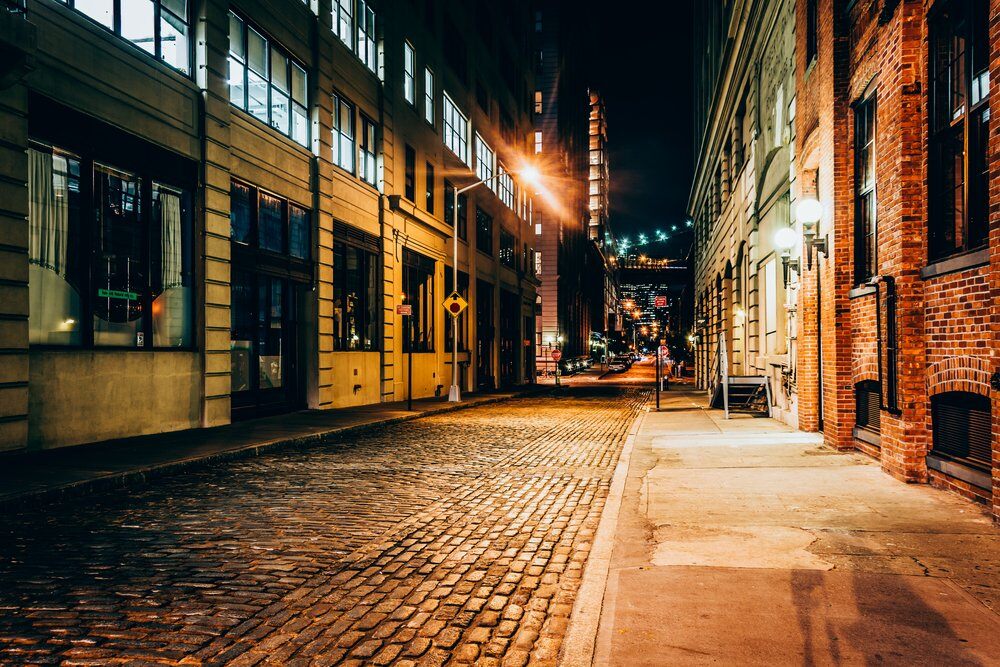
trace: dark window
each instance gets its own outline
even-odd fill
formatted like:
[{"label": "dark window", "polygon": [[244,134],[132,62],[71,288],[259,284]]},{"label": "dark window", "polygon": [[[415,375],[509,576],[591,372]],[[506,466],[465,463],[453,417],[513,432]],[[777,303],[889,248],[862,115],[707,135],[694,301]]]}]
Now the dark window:
[{"label": "dark window", "polygon": [[430,352],[434,351],[434,314],[436,310],[434,303],[434,260],[404,248],[403,267],[403,282],[405,303],[412,307],[412,315],[404,317],[403,351]]},{"label": "dark window", "polygon": [[428,161],[425,166],[425,194],[426,210],[432,214],[434,211],[435,205],[434,191],[435,185],[434,166]]},{"label": "dark window", "polygon": [[516,243],[514,235],[501,228],[500,233],[500,240],[499,257],[500,261],[503,265],[511,268],[515,268]]},{"label": "dark window", "polygon": [[186,0],[136,0],[116,2],[112,0],[61,0],[66,4],[131,42],[138,47],[185,74],[189,73],[188,14]]},{"label": "dark window", "polygon": [[818,55],[819,12],[818,9],[818,0],[807,0],[806,5],[806,61],[807,65],[813,61]]},{"label": "dark window", "polygon": [[876,122],[876,105],[875,96],[870,96],[855,109],[855,221],[854,229],[855,239],[855,284],[862,284],[877,273],[877,217],[875,140]]},{"label": "dark window", "polygon": [[989,472],[992,467],[991,434],[991,407],[989,398],[978,394],[963,392],[948,392],[932,397],[933,453]]},{"label": "dark window", "polygon": [[311,260],[311,218],[309,210],[285,199],[262,191],[252,186],[233,180],[231,184],[230,215],[232,243],[239,245],[263,250],[274,255],[280,254],[303,260]]},{"label": "dark window", "polygon": [[362,114],[361,116],[361,133],[359,147],[359,174],[364,181],[372,185],[377,185],[376,142],[375,123]]},{"label": "dark window", "polygon": [[32,144],[28,151],[29,343],[47,345],[104,346],[131,348],[190,348],[193,344],[193,303],[192,207],[190,191],[157,181],[149,172],[124,170],[52,147]]},{"label": "dark window", "polygon": [[880,432],[881,397],[880,392],[880,383],[866,379],[855,386],[856,406],[856,427],[876,433]]},{"label": "dark window", "polygon": [[405,145],[405,179],[404,183],[405,189],[404,196],[412,202],[416,202],[415,191],[415,172],[416,156],[415,151],[410,145]]},{"label": "dark window", "polygon": [[480,208],[476,207],[476,245],[478,250],[489,255],[493,255],[493,221],[492,217]]},{"label": "dark window", "polygon": [[374,252],[340,241],[335,241],[333,274],[334,286],[334,350],[377,350],[379,346],[377,334],[378,310],[378,256]]},{"label": "dark window", "polygon": [[951,0],[937,3],[930,25],[931,108],[930,119],[929,190],[929,254],[931,260],[984,246],[988,237],[988,158],[989,101],[988,0]]},{"label": "dark window", "polygon": [[[458,220],[457,230],[459,238],[463,240],[467,240],[467,214],[468,202],[466,193],[460,193],[458,196],[458,211],[459,215]],[[444,213],[446,223],[453,227],[455,226],[454,215],[455,198],[454,197],[455,187],[449,182],[445,180],[445,192]]]}]

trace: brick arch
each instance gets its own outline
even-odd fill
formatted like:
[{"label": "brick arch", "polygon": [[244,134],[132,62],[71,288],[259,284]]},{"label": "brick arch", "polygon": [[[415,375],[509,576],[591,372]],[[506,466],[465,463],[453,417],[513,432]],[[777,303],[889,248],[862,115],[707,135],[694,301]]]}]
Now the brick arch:
[{"label": "brick arch", "polygon": [[953,356],[931,364],[926,371],[929,396],[946,392],[959,391],[980,394],[986,396],[990,396],[990,380],[991,374],[989,361],[980,357],[966,356]]},{"label": "brick arch", "polygon": [[862,381],[869,380],[879,383],[878,360],[876,354],[862,354],[854,357],[852,364],[852,383],[855,385]]}]

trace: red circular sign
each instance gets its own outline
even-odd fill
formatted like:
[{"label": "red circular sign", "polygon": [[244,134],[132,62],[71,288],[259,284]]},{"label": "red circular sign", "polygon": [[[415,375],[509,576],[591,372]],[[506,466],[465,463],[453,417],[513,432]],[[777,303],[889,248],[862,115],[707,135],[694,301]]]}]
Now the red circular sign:
[{"label": "red circular sign", "polygon": [[460,304],[456,302],[452,302],[449,306],[450,312],[456,314],[460,313],[462,309]]},{"label": "red circular sign", "polygon": [[551,358],[555,361],[559,361],[561,358],[562,354],[560,350],[556,349],[551,352]]}]

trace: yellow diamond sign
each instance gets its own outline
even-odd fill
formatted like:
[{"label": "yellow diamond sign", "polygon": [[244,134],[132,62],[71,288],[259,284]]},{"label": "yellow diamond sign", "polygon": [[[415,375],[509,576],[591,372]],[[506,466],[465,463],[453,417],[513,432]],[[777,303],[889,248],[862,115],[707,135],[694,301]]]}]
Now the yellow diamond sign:
[{"label": "yellow diamond sign", "polygon": [[462,313],[468,306],[467,302],[458,292],[454,292],[444,300],[443,304],[447,312],[454,317],[456,317]]}]

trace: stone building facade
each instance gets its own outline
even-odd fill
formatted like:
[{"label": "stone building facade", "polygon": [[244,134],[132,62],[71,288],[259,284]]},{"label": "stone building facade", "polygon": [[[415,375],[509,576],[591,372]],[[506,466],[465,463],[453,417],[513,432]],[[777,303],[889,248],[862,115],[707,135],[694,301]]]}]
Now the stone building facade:
[{"label": "stone building facade", "polygon": [[772,386],[775,416],[794,426],[798,419],[797,281],[794,274],[785,282],[780,254],[773,241],[775,231],[788,226],[796,194],[795,41],[795,0],[738,3],[706,2],[696,6],[696,103],[697,163],[689,210],[695,227],[693,293],[696,319],[696,380],[706,388],[718,372],[720,355],[725,357],[730,375],[768,377]]},{"label": "stone building facade", "polygon": [[[305,408],[328,408],[406,399],[407,363],[413,362],[413,396],[435,396],[450,385],[450,322],[440,303],[451,290],[452,230],[459,232],[459,289],[471,304],[459,322],[461,380],[464,390],[530,382],[534,376],[535,240],[529,195],[515,178],[532,149],[531,13],[527,1],[505,5],[503,20],[489,3],[331,0],[91,2],[28,0],[0,5],[0,67],[0,351],[5,357],[0,385],[0,450],[48,448],[156,432],[217,425],[244,417]],[[479,179],[491,179],[460,197],[456,220],[453,191]]]}]

